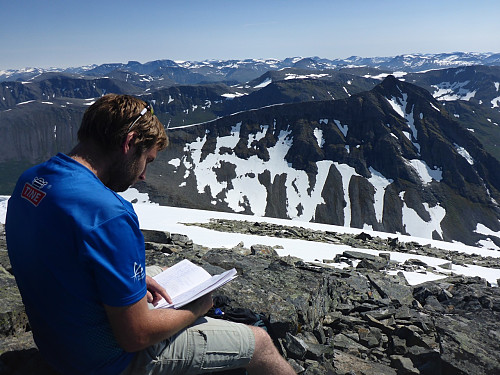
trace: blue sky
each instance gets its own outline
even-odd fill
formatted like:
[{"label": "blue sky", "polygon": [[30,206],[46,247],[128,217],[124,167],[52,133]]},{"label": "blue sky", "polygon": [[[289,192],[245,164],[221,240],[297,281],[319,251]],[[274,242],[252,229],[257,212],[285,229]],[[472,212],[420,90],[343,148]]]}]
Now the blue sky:
[{"label": "blue sky", "polygon": [[390,56],[408,53],[469,52],[500,52],[500,0],[453,1],[449,0],[423,0],[419,1],[397,0],[310,0],[306,1],[284,0],[221,1],[215,0],[155,1],[144,2],[124,0],[119,1],[29,0],[0,0],[2,15],[0,22],[0,69],[15,69],[27,67],[65,67],[128,61],[133,60],[144,62],[160,59],[185,60],[262,58],[275,58],[319,56],[326,58],[344,58],[354,55],[365,57]]}]

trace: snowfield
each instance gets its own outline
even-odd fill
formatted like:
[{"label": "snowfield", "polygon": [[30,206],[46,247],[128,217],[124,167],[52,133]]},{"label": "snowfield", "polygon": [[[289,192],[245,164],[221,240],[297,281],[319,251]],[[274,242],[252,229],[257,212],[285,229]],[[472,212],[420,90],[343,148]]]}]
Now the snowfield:
[{"label": "snowfield", "polygon": [[[183,234],[189,237],[194,243],[209,247],[222,247],[231,248],[241,243],[248,248],[253,245],[258,244],[277,246],[276,250],[280,256],[291,255],[302,259],[307,262],[323,262],[323,260],[332,260],[337,254],[341,254],[346,250],[354,250],[375,255],[379,255],[379,251],[359,248],[353,248],[347,245],[330,244],[300,240],[221,232],[211,230],[195,226],[187,226],[188,223],[207,223],[212,219],[244,220],[254,222],[265,222],[281,225],[302,227],[314,230],[356,234],[363,232],[383,239],[396,237],[402,242],[408,242],[413,241],[423,245],[429,244],[433,247],[465,253],[500,258],[500,250],[467,246],[460,243],[453,243],[433,240],[425,238],[371,231],[366,229],[360,229],[301,221],[269,218],[264,217],[162,206],[151,202],[147,194],[139,193],[135,188],[131,188],[121,194],[127,200],[136,202],[134,208],[139,218],[141,228]],[[439,258],[396,252],[390,252],[391,260],[402,263],[409,259],[418,259],[437,269],[440,273],[426,272],[413,272],[401,271],[411,285],[416,285],[421,283],[446,277],[446,274],[461,274],[467,276],[479,276],[486,279],[492,286],[497,286],[500,278],[500,269],[483,267],[472,265],[461,266],[453,264],[451,271],[440,267],[448,261]],[[8,200],[8,196],[0,196],[0,222],[4,224]],[[341,268],[348,265],[340,263],[328,263],[332,265]],[[393,274],[399,271],[388,271]],[[485,231],[484,227],[477,231]]]}]

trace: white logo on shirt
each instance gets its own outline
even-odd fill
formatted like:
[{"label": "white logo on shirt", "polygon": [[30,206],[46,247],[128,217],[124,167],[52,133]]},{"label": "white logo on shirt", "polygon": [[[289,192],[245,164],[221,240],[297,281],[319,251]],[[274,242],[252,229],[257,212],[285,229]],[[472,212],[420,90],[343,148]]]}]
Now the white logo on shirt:
[{"label": "white logo on shirt", "polygon": [[49,183],[43,179],[45,178],[43,178],[39,177],[35,177],[32,182],[32,185],[36,187],[37,188],[42,189]]},{"label": "white logo on shirt", "polygon": [[134,273],[132,277],[135,280],[133,281],[138,281],[143,279],[144,277],[145,279],[145,275],[143,267],[139,264],[135,262],[134,263]]}]

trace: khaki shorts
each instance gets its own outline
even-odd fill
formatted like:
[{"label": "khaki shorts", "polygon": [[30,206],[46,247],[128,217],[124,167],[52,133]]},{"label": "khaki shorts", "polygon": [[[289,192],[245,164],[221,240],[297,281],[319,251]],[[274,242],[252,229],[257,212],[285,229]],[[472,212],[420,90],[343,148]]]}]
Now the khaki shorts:
[{"label": "khaki shorts", "polygon": [[226,321],[226,320],[204,317],[199,319],[192,325],[166,340],[152,346],[138,353],[122,375],[151,374],[197,374],[225,369],[245,367],[250,361],[255,350],[255,339],[252,331],[247,325]]}]

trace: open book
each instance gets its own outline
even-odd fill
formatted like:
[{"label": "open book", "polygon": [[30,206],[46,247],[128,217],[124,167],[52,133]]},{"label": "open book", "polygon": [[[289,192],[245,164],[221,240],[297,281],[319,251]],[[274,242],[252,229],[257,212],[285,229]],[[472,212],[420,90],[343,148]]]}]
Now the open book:
[{"label": "open book", "polygon": [[185,259],[167,269],[161,273],[153,277],[158,283],[164,287],[174,303],[170,304],[163,298],[154,308],[179,308],[214,290],[232,280],[238,275],[234,268],[230,270],[226,271],[221,274],[212,276],[205,270],[201,267]]}]

